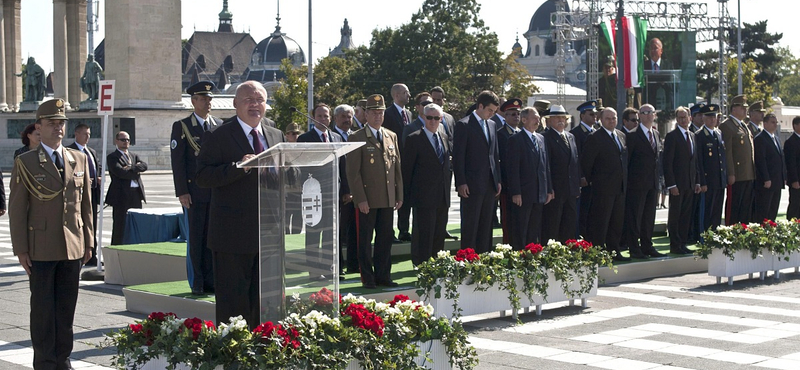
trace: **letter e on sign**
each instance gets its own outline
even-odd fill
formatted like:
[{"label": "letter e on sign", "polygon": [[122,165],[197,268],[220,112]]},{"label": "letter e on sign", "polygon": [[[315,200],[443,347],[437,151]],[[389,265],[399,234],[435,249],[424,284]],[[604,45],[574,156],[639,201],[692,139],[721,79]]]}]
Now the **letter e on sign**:
[{"label": "letter e on sign", "polygon": [[113,115],[114,107],[115,84],[115,80],[100,80],[99,83],[99,91],[98,104],[97,109],[98,115]]}]

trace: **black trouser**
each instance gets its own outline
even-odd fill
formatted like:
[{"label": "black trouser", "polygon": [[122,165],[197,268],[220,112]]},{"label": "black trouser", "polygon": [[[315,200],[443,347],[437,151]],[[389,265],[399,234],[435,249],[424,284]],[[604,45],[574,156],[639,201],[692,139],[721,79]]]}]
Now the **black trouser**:
[{"label": "black trouser", "polygon": [[578,237],[581,237],[585,239],[588,238],[588,218],[591,202],[592,197],[591,186],[586,186],[581,188],[580,196],[578,203]]},{"label": "black trouser", "polygon": [[705,193],[704,215],[703,226],[703,231],[707,230],[711,228],[715,229],[721,225],[723,202],[724,194],[725,189],[709,189]]},{"label": "black trouser", "polygon": [[479,193],[475,191],[471,192],[468,198],[461,198],[461,207],[460,211],[461,219],[461,248],[472,248],[478,253],[486,252],[492,249],[492,238],[493,234],[492,215],[494,211],[495,194],[494,185],[490,184],[484,193]]},{"label": "black trouser", "polygon": [[660,192],[657,188],[645,189],[632,189],[628,188],[626,194],[624,223],[625,221],[624,239],[631,253],[640,252],[645,253],[653,251],[652,239],[656,213],[656,209]]},{"label": "black trouser", "polygon": [[786,213],[786,217],[790,220],[794,218],[800,218],[800,189],[794,189],[790,187],[789,190],[789,202]]},{"label": "black trouser", "polygon": [[260,324],[259,307],[259,254],[238,254],[218,252],[214,251],[213,256],[214,279],[216,300],[216,317],[217,325],[229,322],[230,317],[241,315],[247,322],[251,330]]},{"label": "black trouser", "polygon": [[606,251],[621,251],[620,247],[624,218],[625,196],[624,191],[616,194],[592,194],[592,200],[589,209],[587,223],[588,240],[594,245],[599,246],[605,246]]},{"label": "black trouser", "polygon": [[550,239],[556,240],[562,243],[569,239],[574,239],[576,235],[577,221],[577,199],[569,196],[560,196],[556,195],[550,202],[544,205],[543,210],[542,236],[541,240],[546,243]]},{"label": "black trouser", "polygon": [[113,209],[112,213],[113,221],[111,243],[111,245],[120,245],[124,243],[124,235],[128,210],[132,208],[138,209],[142,209],[142,201],[141,201],[138,188],[127,188],[123,191],[123,195],[119,205],[112,205]]},{"label": "black trouser", "polygon": [[103,233],[97,229],[98,223],[99,207],[100,195],[99,186],[91,189],[92,202],[93,218],[93,224],[92,224],[94,232],[94,244],[92,258],[96,260],[97,254],[98,239],[97,235]]},{"label": "black trouser", "polygon": [[413,223],[411,247],[411,256],[413,265],[418,265],[426,261],[431,257],[435,257],[438,252],[444,249],[444,244],[449,208],[444,202],[437,207],[413,207]]},{"label": "black trouser", "polygon": [[692,198],[692,206],[691,221],[688,234],[688,241],[691,243],[697,243],[700,239],[701,228],[704,222],[701,218],[701,215],[706,216],[701,213],[701,209],[704,210],[705,206],[704,207],[705,197],[700,193],[696,193]]},{"label": "black trouser", "polygon": [[543,208],[543,203],[529,203],[527,204],[523,202],[522,206],[518,206],[512,202],[510,206],[511,210],[511,220],[514,224],[514,234],[512,234],[512,246],[514,250],[521,250],[527,245],[531,243],[541,243],[542,214]]},{"label": "black trouser", "polygon": [[761,222],[765,219],[776,221],[783,183],[779,184],[772,184],[770,189],[764,189],[762,184],[755,188],[755,199],[754,222]]},{"label": "black trouser", "polygon": [[31,295],[30,308],[31,341],[34,352],[33,368],[37,370],[59,370],[68,368],[69,358],[73,348],[73,324],[79,286],[79,277],[81,269],[82,260],[63,260],[61,261],[32,261],[31,274],[29,278]]},{"label": "black trouser", "polygon": [[306,267],[311,275],[319,276],[332,273],[331,268],[333,264],[333,236],[331,218],[328,212],[324,212],[321,222],[315,226],[306,225],[305,244]]},{"label": "black trouser", "polygon": [[189,224],[189,251],[193,274],[193,288],[199,289],[201,288],[207,292],[214,292],[214,287],[212,253],[207,247],[207,234],[209,218],[209,202],[193,202],[190,208],[184,209],[187,213]]},{"label": "black trouser", "polygon": [[[362,283],[366,284],[385,283],[391,281],[391,252],[393,233],[393,208],[370,208],[368,215],[357,210],[358,230],[358,257]],[[371,243],[374,231],[375,235],[374,252]]]},{"label": "black trouser", "polygon": [[752,221],[753,185],[752,179],[747,181],[738,181],[733,184],[728,202],[728,206],[730,211],[729,218],[725,220],[728,225],[738,223],[747,223]]},{"label": "black trouser", "polygon": [[683,247],[687,245],[691,220],[692,208],[692,201],[694,197],[694,193],[690,190],[680,190],[678,195],[674,195],[670,194],[669,200],[670,204],[668,214],[668,230],[670,241],[670,247],[671,251],[680,251]]},{"label": "black trouser", "polygon": [[344,268],[343,259],[342,246],[346,244],[347,250],[346,266],[349,271],[358,271],[359,267],[358,260],[358,252],[357,240],[358,240],[356,219],[355,214],[355,206],[353,202],[348,203],[340,206],[340,268]]},{"label": "black trouser", "polygon": [[301,209],[302,195],[301,191],[289,190],[287,190],[286,203],[285,226],[286,226],[285,234],[298,234],[302,231],[303,221]]},{"label": "black trouser", "polygon": [[408,233],[410,228],[410,224],[411,206],[404,205],[399,209],[397,210],[398,220],[397,222],[398,226],[399,234]]},{"label": "black trouser", "polygon": [[514,226],[512,221],[511,223],[511,207],[513,204],[510,198],[505,190],[503,190],[500,195],[499,199],[501,219],[501,223],[503,234],[502,240],[504,244],[511,244],[511,235],[513,235],[513,230]]}]

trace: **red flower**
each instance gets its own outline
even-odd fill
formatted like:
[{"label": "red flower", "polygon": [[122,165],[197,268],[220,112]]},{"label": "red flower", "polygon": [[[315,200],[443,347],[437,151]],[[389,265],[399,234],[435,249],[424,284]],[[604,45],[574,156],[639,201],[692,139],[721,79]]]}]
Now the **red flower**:
[{"label": "red flower", "polygon": [[385,325],[381,317],[368,310],[361,304],[351,304],[345,309],[344,314],[351,317],[353,326],[371,331],[378,336],[382,336],[383,334]]},{"label": "red flower", "polygon": [[[333,292],[323,287],[320,291],[311,295],[310,299],[315,305],[320,306],[331,306],[333,299]],[[339,301],[341,304],[341,294],[339,297]]]},{"label": "red flower", "polygon": [[776,222],[765,218],[762,223],[762,224],[765,228],[766,226],[775,227],[777,226],[777,224]]},{"label": "red flower", "polygon": [[266,322],[259,325],[253,330],[253,334],[258,335],[260,340],[263,342],[269,341],[269,336],[276,335],[281,338],[280,346],[295,349],[300,348],[299,333],[294,327],[288,329],[283,327],[281,324],[275,325],[271,322]]},{"label": "red flower", "polygon": [[574,250],[577,249],[581,249],[584,251],[588,251],[592,247],[592,243],[588,241],[584,240],[569,239],[565,243],[569,248]]},{"label": "red flower", "polygon": [[741,226],[743,230],[748,231],[749,229],[748,225],[745,223],[740,223]]},{"label": "red flower", "polygon": [[214,324],[209,321],[204,322],[204,321],[200,319],[195,317],[196,318],[192,318],[184,320],[184,327],[191,330],[192,334],[193,340],[197,340],[197,339],[201,333],[204,326],[208,326],[208,323],[211,323],[211,328]]},{"label": "red flower", "polygon": [[397,303],[406,301],[411,299],[408,296],[400,294],[396,295],[395,295],[394,299],[387,303],[392,307],[394,307]]},{"label": "red flower", "polygon": [[141,324],[130,324],[129,326],[133,333],[135,334],[140,333],[143,329],[143,325]]},{"label": "red flower", "polygon": [[152,312],[148,317],[148,319],[156,321],[163,321],[167,318],[169,317],[173,317],[173,318],[177,317],[174,313],[170,312],[166,313],[160,312]]},{"label": "red flower", "polygon": [[531,243],[526,246],[525,246],[524,250],[527,251],[531,252],[532,254],[536,254],[540,252],[542,252],[543,248],[542,245],[534,243]]},{"label": "red flower", "polygon": [[460,249],[457,253],[455,257],[456,262],[457,261],[464,261],[473,262],[480,259],[479,255],[471,248],[467,248],[463,249]]}]

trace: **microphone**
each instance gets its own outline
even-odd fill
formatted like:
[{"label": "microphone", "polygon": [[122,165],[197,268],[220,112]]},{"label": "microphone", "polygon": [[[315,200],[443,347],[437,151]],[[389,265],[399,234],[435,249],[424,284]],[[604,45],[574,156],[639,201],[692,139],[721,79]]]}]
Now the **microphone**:
[{"label": "microphone", "polygon": [[293,106],[289,108],[291,112],[295,112],[299,113],[307,118],[316,124],[318,124],[326,129],[326,130],[331,131],[329,127],[326,125],[316,120],[312,117],[304,112]]}]

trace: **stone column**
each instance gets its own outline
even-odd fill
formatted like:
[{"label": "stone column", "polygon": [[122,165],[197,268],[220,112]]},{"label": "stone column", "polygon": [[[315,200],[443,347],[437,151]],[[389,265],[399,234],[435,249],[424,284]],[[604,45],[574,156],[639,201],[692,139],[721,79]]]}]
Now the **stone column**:
[{"label": "stone column", "polygon": [[5,57],[5,74],[4,76],[6,84],[5,88],[6,98],[6,102],[11,110],[17,110],[22,99],[22,79],[16,75],[21,73],[21,36],[20,26],[21,22],[20,17],[20,0],[3,0],[3,22],[4,34],[3,34]]},{"label": "stone column", "polygon": [[5,75],[6,77],[5,53],[4,26],[5,22],[4,17],[5,12],[4,12],[2,7],[0,7],[0,111],[8,111],[8,105],[6,101],[6,82]]},{"label": "stone column", "polygon": [[106,2],[105,21],[106,26],[105,53],[106,79],[116,81],[115,90],[116,108],[182,109],[181,96],[181,39],[180,35],[181,23],[181,0],[115,0]]},{"label": "stone column", "polygon": [[68,70],[67,35],[67,5],[66,0],[53,0],[53,62],[54,66],[53,75],[53,83],[54,97],[67,100],[65,105],[69,108],[70,105],[67,87],[67,83],[69,76]]},{"label": "stone column", "polygon": [[86,99],[87,95],[82,92],[80,85],[80,79],[83,75],[83,71],[87,56],[87,34],[86,13],[87,5],[86,0],[67,0],[66,18],[67,30],[67,44],[63,46],[67,49],[68,63],[68,68],[67,95],[74,108],[78,107],[80,102]]}]

